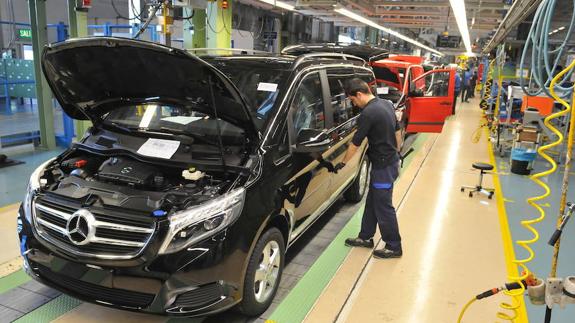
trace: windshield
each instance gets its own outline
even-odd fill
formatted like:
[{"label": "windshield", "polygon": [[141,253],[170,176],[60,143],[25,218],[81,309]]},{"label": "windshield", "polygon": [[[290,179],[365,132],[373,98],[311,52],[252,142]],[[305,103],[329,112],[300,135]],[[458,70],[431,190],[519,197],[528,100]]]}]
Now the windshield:
[{"label": "windshield", "polygon": [[279,69],[276,64],[266,64],[262,62],[237,61],[208,61],[208,62],[217,68],[227,76],[236,86],[244,98],[252,115],[256,121],[256,125],[261,129],[265,126],[270,115],[272,115],[277,98],[282,94],[283,86],[289,75],[289,71],[283,69]]},{"label": "windshield", "polygon": [[236,145],[244,143],[245,134],[244,130],[228,122],[213,117],[204,113],[195,111],[188,107],[160,104],[146,104],[140,105],[127,106],[113,110],[104,116],[104,123],[130,131],[157,132],[189,136],[202,143],[214,145],[218,145],[218,121],[223,144]]}]

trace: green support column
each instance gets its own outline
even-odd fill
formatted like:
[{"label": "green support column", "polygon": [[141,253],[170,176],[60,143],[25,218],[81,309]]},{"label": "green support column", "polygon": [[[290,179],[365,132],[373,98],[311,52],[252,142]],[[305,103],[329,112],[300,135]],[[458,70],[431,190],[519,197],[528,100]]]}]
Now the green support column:
[{"label": "green support column", "polygon": [[47,42],[46,7],[45,8],[46,0],[29,0],[28,3],[31,25],[34,63],[36,93],[39,116],[39,124],[41,139],[41,147],[47,149],[54,149],[56,145],[54,126],[54,119],[52,101],[52,94],[45,78],[41,70],[41,53]]},{"label": "green support column", "polygon": [[[71,38],[84,37],[88,37],[87,18],[87,12],[76,11],[75,8],[76,7],[75,0],[68,0],[68,7],[69,29],[69,33]],[[78,139],[82,138],[87,129],[91,126],[91,122],[85,121],[76,120],[75,123],[76,138]]]},{"label": "green support column", "polygon": [[208,7],[207,11],[208,15],[207,19],[210,25],[207,29],[207,44],[209,48],[228,48],[232,47],[231,44],[232,18],[232,0],[228,0],[228,9],[221,9],[221,4],[222,0],[212,2],[208,2]]},{"label": "green support column", "polygon": [[[184,30],[183,32],[184,38],[184,49],[201,48],[206,48],[206,10],[204,9],[194,8],[194,16],[192,17],[191,22],[188,20],[184,20],[183,26]],[[192,9],[188,8],[184,8],[184,16],[187,17],[191,15]],[[193,33],[189,30],[193,26]]]}]

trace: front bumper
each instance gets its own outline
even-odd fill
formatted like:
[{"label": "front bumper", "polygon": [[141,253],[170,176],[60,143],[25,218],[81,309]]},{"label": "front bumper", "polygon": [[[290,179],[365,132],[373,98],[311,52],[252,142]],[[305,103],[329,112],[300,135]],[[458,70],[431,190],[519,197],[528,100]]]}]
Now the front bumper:
[{"label": "front bumper", "polygon": [[121,261],[100,263],[86,259],[78,259],[60,252],[35,235],[34,231],[23,215],[21,207],[19,214],[19,235],[25,270],[33,278],[49,286],[81,300],[115,308],[159,314],[189,316],[207,315],[223,311],[237,304],[241,299],[243,284],[243,274],[244,262],[247,257],[238,249],[231,247],[233,234],[225,231],[193,247],[171,255],[158,256],[153,259],[136,262]]}]

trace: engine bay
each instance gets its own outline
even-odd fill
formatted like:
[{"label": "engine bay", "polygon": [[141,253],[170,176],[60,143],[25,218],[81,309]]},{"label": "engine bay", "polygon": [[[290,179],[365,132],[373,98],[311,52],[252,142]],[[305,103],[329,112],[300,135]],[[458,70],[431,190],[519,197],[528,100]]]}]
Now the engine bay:
[{"label": "engine bay", "polygon": [[91,153],[78,149],[73,149],[62,155],[47,167],[42,180],[45,194],[53,194],[65,199],[71,199],[84,205],[91,205],[126,208],[132,210],[143,212],[163,211],[167,213],[187,208],[201,203],[224,193],[237,184],[243,176],[233,172],[217,171],[202,171],[194,167],[184,168],[144,162],[131,157],[122,155],[106,156]]}]

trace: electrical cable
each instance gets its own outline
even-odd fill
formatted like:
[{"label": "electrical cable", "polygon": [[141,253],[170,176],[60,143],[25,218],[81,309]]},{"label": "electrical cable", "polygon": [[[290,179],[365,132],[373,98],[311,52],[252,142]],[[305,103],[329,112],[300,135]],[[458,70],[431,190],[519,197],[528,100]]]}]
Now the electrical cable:
[{"label": "electrical cable", "polygon": [[16,24],[15,26],[16,21],[14,7],[13,0],[8,0],[9,11],[10,19],[10,24],[11,28],[9,44],[8,43],[8,48],[12,48],[14,46],[16,39],[15,40],[16,28]]},{"label": "electrical cable", "polygon": [[133,0],[130,0],[131,4],[131,9],[133,14],[136,18],[132,20],[138,19],[141,22],[143,20],[141,14],[141,12],[139,15],[136,9],[135,10],[135,6]]},{"label": "electrical cable", "polygon": [[115,4],[115,0],[110,0],[111,5],[117,16],[117,18],[119,18],[127,20],[136,20],[135,18],[131,18],[123,16],[119,11],[116,6]]},{"label": "electrical cable", "polygon": [[162,6],[162,2],[158,2],[153,8],[153,10],[150,14],[150,15],[143,25],[140,28],[136,34],[133,38],[138,39],[141,34],[146,30],[148,26],[154,18],[157,12],[160,8]]},{"label": "electrical cable", "polygon": [[[226,31],[228,35],[231,35],[231,31],[228,29],[225,20],[226,22],[226,19],[224,15],[224,10],[222,7],[222,10],[218,10],[221,12],[221,17],[224,30]],[[230,14],[231,16],[231,13]]]}]

